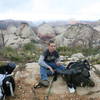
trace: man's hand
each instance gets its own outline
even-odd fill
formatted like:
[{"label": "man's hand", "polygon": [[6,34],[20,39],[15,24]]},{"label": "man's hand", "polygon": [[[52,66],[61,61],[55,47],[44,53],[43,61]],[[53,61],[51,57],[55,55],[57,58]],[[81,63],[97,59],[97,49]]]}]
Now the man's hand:
[{"label": "man's hand", "polygon": [[51,72],[54,73],[54,69],[53,71],[52,67],[48,66],[50,67],[48,67]]},{"label": "man's hand", "polygon": [[59,66],[63,63],[60,62],[56,62],[56,65]]}]

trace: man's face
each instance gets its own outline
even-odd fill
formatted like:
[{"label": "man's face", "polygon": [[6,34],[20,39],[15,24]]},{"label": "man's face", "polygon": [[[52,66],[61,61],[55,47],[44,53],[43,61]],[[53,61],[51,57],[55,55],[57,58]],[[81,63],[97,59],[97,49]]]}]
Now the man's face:
[{"label": "man's face", "polygon": [[48,47],[49,51],[52,52],[56,50],[56,46],[55,43],[50,43]]}]

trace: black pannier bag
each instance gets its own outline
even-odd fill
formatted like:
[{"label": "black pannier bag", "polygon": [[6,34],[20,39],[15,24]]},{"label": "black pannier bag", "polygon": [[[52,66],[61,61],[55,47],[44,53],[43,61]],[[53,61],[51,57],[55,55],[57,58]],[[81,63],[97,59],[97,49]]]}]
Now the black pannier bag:
[{"label": "black pannier bag", "polygon": [[5,97],[8,96],[13,96],[14,94],[15,87],[15,83],[14,79],[11,74],[12,74],[13,70],[15,69],[16,65],[15,63],[8,63],[2,66],[0,66],[0,100],[5,100]]},{"label": "black pannier bag", "polygon": [[[15,88],[15,82],[12,76],[7,76],[9,77],[4,78],[2,86],[3,86],[4,94],[7,96],[12,96],[12,91],[14,92]],[[10,85],[11,83],[12,87],[10,87]],[[11,90],[10,88],[11,88],[13,89]]]},{"label": "black pannier bag", "polygon": [[76,88],[78,86],[84,86],[82,87],[87,86],[91,86],[92,88],[95,84],[94,83],[90,78],[90,71],[89,73],[90,69],[90,65],[88,61],[89,60],[84,60],[82,61],[78,61],[69,63],[67,67],[66,68],[66,72],[69,72],[67,73],[69,74],[66,73],[64,76],[64,80],[65,80],[69,88],[70,87],[71,88],[72,87]]},{"label": "black pannier bag", "polygon": [[7,64],[0,66],[0,74],[7,74],[5,75],[10,74],[11,74],[15,68],[16,66],[16,64],[14,63],[7,63]]}]

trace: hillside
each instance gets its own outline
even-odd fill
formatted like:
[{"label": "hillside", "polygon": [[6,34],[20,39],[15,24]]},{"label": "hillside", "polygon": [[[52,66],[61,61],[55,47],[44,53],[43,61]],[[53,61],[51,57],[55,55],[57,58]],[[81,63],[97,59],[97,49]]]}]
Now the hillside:
[{"label": "hillside", "polygon": [[[43,45],[43,42],[41,41],[47,41],[51,39],[54,39],[57,43],[58,46],[69,46],[69,48],[71,44],[71,46],[94,47],[99,47],[100,45],[100,36],[99,25],[99,21],[95,22],[77,21],[71,22],[65,21],[51,22],[41,22],[40,24],[36,25],[36,22],[17,21],[13,20],[3,20],[1,21],[0,22],[0,47],[10,46],[15,48],[19,48],[20,47],[24,44],[28,43],[32,41],[38,42],[38,44]],[[58,24],[55,24],[56,23]],[[63,24],[60,24],[61,23]]]},{"label": "hillside", "polygon": [[[18,65],[14,72],[15,74],[14,78],[16,83],[15,97],[8,97],[7,100],[43,100],[47,93],[48,89],[49,88],[42,88],[34,90],[33,85],[38,81],[39,81],[40,77],[38,61],[40,55],[47,46],[47,42],[51,39],[53,39],[57,45],[57,50],[58,50],[63,62],[62,63],[67,66],[67,65],[70,61],[74,60],[74,61],[82,59],[88,59],[91,64],[95,66],[90,69],[91,77],[95,83],[95,87],[91,88],[87,87],[78,87],[76,93],[72,94],[69,93],[67,85],[61,77],[58,77],[57,81],[55,82],[54,83],[51,92],[49,100],[99,100],[100,98],[100,46],[100,21],[91,22],[87,21],[65,21],[45,22],[37,22],[9,20],[1,20],[0,23],[0,65],[10,61],[14,62]],[[49,80],[51,80],[51,76]]]}]

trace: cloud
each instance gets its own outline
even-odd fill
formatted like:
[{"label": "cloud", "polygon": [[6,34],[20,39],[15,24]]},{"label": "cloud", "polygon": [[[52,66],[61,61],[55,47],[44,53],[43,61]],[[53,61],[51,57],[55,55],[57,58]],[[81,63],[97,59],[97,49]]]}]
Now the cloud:
[{"label": "cloud", "polygon": [[30,9],[32,6],[32,0],[0,0],[0,13],[5,13],[10,11],[11,10],[17,12],[26,11],[26,12],[32,9]]},{"label": "cloud", "polygon": [[[8,8],[5,7],[2,13],[0,17],[0,19],[6,18],[8,19],[12,18],[14,19],[33,20],[57,20],[61,19],[66,18],[64,14],[65,10],[64,12],[65,7],[62,7],[64,3],[62,3],[62,5],[59,6],[59,4],[61,4],[61,0],[54,0],[56,1],[52,0],[29,0],[31,2],[25,2],[28,0],[21,1],[20,2],[20,3],[15,0],[15,2],[13,1],[12,3],[12,0],[10,0],[9,4],[8,2],[7,2],[2,5],[4,8],[4,5],[8,4]],[[62,0],[63,2],[65,1],[63,0]]]},{"label": "cloud", "polygon": [[33,12],[37,13],[41,13],[49,11],[49,0],[32,0],[32,5],[33,3],[32,10]]},{"label": "cloud", "polygon": [[79,10],[78,14],[80,18],[84,19],[88,19],[89,20],[90,19],[95,20],[100,18],[100,12],[99,14],[100,10],[100,2],[97,2],[86,6],[83,8]]},{"label": "cloud", "polygon": [[[99,5],[100,5],[100,1],[98,0],[84,0],[80,2],[80,0],[74,0],[76,1],[70,0],[0,0],[0,19],[11,19],[28,20],[34,20],[32,21],[37,20],[66,20],[70,19],[83,20],[92,20],[99,19],[100,17],[99,11],[100,7]],[[99,2],[95,2],[98,1],[99,1]]]}]

